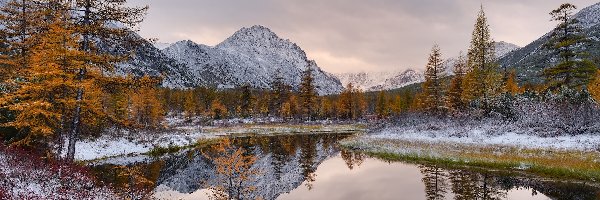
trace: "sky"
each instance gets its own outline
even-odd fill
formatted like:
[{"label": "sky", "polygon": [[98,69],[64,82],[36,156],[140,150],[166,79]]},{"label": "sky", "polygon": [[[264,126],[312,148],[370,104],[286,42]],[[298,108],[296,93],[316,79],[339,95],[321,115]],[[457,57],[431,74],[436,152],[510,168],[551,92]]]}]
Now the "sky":
[{"label": "sky", "polygon": [[268,27],[280,37],[296,43],[324,70],[332,73],[382,71],[393,71],[409,69],[423,69],[432,46],[437,43],[442,50],[443,57],[456,57],[460,51],[467,50],[477,14],[482,3],[488,19],[493,39],[497,41],[504,41],[524,46],[550,31],[556,24],[550,20],[549,12],[565,2],[575,4],[579,9],[595,4],[598,0],[409,0],[130,0],[130,5],[148,5],[150,9],[145,20],[138,28],[142,37],[159,39],[159,42],[171,43],[182,40],[191,40],[197,43],[213,46],[223,41],[237,30],[254,25],[262,25]]}]

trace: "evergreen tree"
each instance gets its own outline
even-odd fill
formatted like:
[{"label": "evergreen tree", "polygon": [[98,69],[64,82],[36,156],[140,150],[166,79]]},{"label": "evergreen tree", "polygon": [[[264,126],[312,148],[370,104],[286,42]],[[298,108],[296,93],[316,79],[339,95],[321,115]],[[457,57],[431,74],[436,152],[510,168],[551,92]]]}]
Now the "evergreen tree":
[{"label": "evergreen tree", "polygon": [[248,84],[244,84],[246,85],[242,86],[242,92],[240,98],[240,105],[241,113],[240,111],[241,116],[245,118],[250,117],[251,114],[253,113],[252,108],[253,102],[253,98],[250,86]]},{"label": "evergreen tree", "polygon": [[316,90],[314,84],[314,79],[312,69],[310,66],[307,66],[307,69],[303,72],[301,86],[300,84],[300,89],[299,94],[301,102],[300,101],[300,106],[302,114],[304,119],[312,120],[312,118],[315,114],[316,99],[317,95]]},{"label": "evergreen tree", "polygon": [[387,103],[388,103],[385,95],[385,91],[380,91],[377,98],[376,107],[375,112],[378,117],[378,118],[382,119],[387,117],[389,114],[388,106]]},{"label": "evergreen tree", "polygon": [[494,41],[491,38],[490,30],[487,21],[483,7],[481,7],[472,36],[471,45],[468,51],[468,59],[467,63],[469,70],[465,78],[464,85],[463,99],[470,101],[477,100],[480,102],[480,108],[482,108],[488,112],[490,111],[490,99],[499,94],[501,90],[501,82],[502,76],[498,71],[498,65],[496,62]]},{"label": "evergreen tree", "polygon": [[447,104],[449,109],[456,111],[462,110],[465,106],[462,97],[464,91],[463,84],[464,79],[467,72],[467,68],[466,61],[464,56],[461,51],[459,55],[458,59],[454,65],[453,71],[454,75],[453,79],[451,80],[447,95]]},{"label": "evergreen tree", "polygon": [[272,114],[279,115],[280,115],[282,106],[283,106],[284,101],[285,103],[289,97],[290,90],[290,86],[286,85],[279,69],[276,72],[272,82],[271,83],[272,92],[271,107]]},{"label": "evergreen tree", "polygon": [[561,5],[558,9],[554,10],[550,14],[553,20],[559,23],[552,33],[551,38],[547,45],[558,55],[561,60],[557,65],[548,68],[543,71],[546,78],[549,90],[557,90],[564,86],[571,88],[580,88],[588,84],[593,77],[597,69],[592,61],[585,59],[586,54],[576,49],[587,40],[581,33],[582,29],[579,24],[577,19],[572,15],[577,6],[567,3]]},{"label": "evergreen tree", "polygon": [[443,81],[442,79],[445,77],[445,67],[442,58],[441,51],[438,45],[434,45],[426,66],[425,78],[425,82],[423,84],[423,93],[425,110],[432,113],[437,114],[442,113],[445,109],[445,101]]}]

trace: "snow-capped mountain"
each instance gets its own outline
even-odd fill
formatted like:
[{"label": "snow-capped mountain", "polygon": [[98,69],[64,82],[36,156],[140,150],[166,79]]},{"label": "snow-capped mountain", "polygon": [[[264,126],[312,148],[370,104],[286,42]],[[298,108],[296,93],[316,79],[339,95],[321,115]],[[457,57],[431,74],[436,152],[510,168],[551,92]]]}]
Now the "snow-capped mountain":
[{"label": "snow-capped mountain", "polygon": [[172,43],[158,42],[156,42],[152,45],[155,45],[153,46],[160,50],[163,50],[168,47],[172,45]]},{"label": "snow-capped mountain", "polygon": [[498,42],[495,42],[496,59],[497,58],[501,58],[509,53],[518,49],[521,48],[520,46],[510,43],[502,41]]},{"label": "snow-capped mountain", "polygon": [[332,94],[341,92],[343,87],[339,80],[332,75],[321,70],[315,61],[308,59],[304,51],[296,44],[280,38],[268,28],[261,26],[254,26],[249,28],[243,28],[221,43],[213,47],[195,43],[191,41],[179,41],[163,50],[164,54],[185,65],[187,71],[193,78],[195,85],[204,86],[214,86],[220,88],[232,88],[247,84],[257,88],[269,88],[274,77],[278,74],[290,85],[297,89],[301,81],[302,74],[309,66],[313,71],[313,75],[315,79],[315,85],[319,94]]},{"label": "snow-capped mountain", "polygon": [[423,73],[415,70],[410,69],[405,71],[385,72],[371,72],[349,73],[345,73],[335,74],[345,86],[351,82],[354,86],[366,91],[373,91],[388,90],[400,88],[412,84],[422,82],[424,81]]},{"label": "snow-capped mountain", "polygon": [[[518,74],[518,78],[521,82],[540,83],[543,81],[542,74],[543,70],[547,67],[555,65],[558,60],[549,49],[544,46],[547,43],[552,32],[550,32],[522,48],[513,51],[507,54],[499,60],[500,65],[504,67],[516,69]],[[584,44],[578,47],[589,53],[588,59],[600,58],[600,2],[579,11],[575,16],[580,22],[580,24],[583,29],[583,35],[590,39]]]}]

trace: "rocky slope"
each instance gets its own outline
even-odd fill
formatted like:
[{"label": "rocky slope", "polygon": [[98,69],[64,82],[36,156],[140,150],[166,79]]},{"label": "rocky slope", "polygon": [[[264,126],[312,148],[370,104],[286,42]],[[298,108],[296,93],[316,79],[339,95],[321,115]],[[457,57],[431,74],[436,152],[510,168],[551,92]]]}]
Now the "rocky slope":
[{"label": "rocky slope", "polygon": [[315,61],[308,59],[304,51],[296,44],[280,38],[268,28],[261,26],[254,26],[249,28],[243,28],[221,43],[213,47],[195,43],[191,41],[180,41],[166,48],[162,52],[170,58],[174,59],[183,64],[193,79],[193,84],[201,86],[211,86],[221,88],[232,88],[247,84],[253,87],[268,89],[273,78],[278,74],[290,85],[297,89],[300,83],[303,71],[308,67],[312,68],[318,93],[322,95],[338,93],[344,88],[337,78],[321,70]]},{"label": "rocky slope", "polygon": [[349,73],[345,73],[335,74],[345,86],[351,82],[354,86],[366,91],[372,91],[389,90],[404,87],[404,86],[424,81],[423,73],[419,71],[410,69],[409,70],[392,72],[371,72]]},{"label": "rocky slope", "polygon": [[[511,52],[499,60],[501,66],[516,70],[518,74],[518,79],[522,82],[539,83],[543,82],[542,73],[545,68],[556,64],[558,60],[556,56],[551,54],[550,50],[543,46],[548,42],[551,32],[550,32],[522,48]],[[575,16],[580,22],[584,35],[589,38],[588,42],[578,47],[588,52],[589,54],[588,59],[596,59],[600,58],[600,3],[587,7],[578,12]]]}]

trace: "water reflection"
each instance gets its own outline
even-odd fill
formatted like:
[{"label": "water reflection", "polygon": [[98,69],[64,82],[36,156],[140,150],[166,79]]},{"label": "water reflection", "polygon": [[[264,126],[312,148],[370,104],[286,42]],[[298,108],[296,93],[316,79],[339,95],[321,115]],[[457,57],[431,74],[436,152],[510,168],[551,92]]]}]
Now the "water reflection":
[{"label": "water reflection", "polygon": [[[241,185],[252,186],[241,199],[408,199],[549,199],[599,199],[599,188],[590,185],[555,182],[513,176],[506,174],[481,170],[450,169],[433,165],[419,165],[396,162],[389,162],[371,158],[359,153],[340,149],[336,144],[337,140],[351,136],[347,134],[320,134],[322,135],[266,136],[241,137],[230,140],[234,149],[243,149],[243,155],[255,158],[248,169],[255,170],[260,173],[250,173]],[[166,199],[205,199],[214,193],[209,189],[224,186],[222,175],[219,171],[219,163],[207,156],[208,151],[214,157],[215,147],[206,148],[182,152],[159,159],[151,159],[145,162],[131,165],[139,166],[154,184],[155,197]],[[104,181],[115,182],[111,178],[108,164],[97,168],[105,177]]]}]

